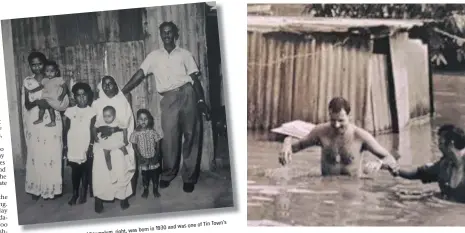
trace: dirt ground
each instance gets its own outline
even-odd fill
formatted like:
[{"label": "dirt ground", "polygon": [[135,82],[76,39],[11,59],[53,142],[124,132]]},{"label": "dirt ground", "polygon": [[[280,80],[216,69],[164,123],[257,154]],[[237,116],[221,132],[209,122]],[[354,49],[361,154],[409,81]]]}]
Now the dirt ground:
[{"label": "dirt ground", "polygon": [[[226,165],[214,172],[202,172],[193,193],[185,193],[182,189],[183,182],[179,175],[167,189],[160,189],[161,198],[155,199],[151,192],[148,199],[141,198],[142,190],[141,178],[139,176],[136,196],[129,199],[130,204],[130,208],[122,211],[118,200],[111,203],[104,203],[104,212],[100,214],[94,212],[94,199],[89,197],[87,203],[81,205],[71,206],[67,204],[72,195],[71,170],[69,167],[65,167],[63,195],[53,200],[45,200],[33,201],[29,195],[25,193],[25,171],[21,170],[15,170],[15,179],[19,225],[57,222],[90,219],[127,216],[183,211],[233,207],[233,190],[229,162],[225,162]],[[220,156],[222,160],[229,160],[229,156],[227,144],[221,141]]]}]

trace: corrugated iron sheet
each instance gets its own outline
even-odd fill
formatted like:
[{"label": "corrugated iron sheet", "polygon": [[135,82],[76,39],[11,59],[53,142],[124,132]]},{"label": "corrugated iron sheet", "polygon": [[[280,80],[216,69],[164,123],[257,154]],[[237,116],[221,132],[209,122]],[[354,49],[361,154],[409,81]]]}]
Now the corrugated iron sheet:
[{"label": "corrugated iron sheet", "polygon": [[406,68],[407,68],[409,84],[409,113],[410,119],[416,118],[422,116],[428,115],[431,109],[430,102],[431,97],[429,91],[430,84],[428,79],[429,75],[429,67],[428,50],[427,45],[423,44],[420,40],[407,40],[406,43],[405,49],[403,50],[407,57],[412,58],[408,60],[409,64]]},{"label": "corrugated iron sheet", "polygon": [[[120,86],[125,84],[139,68],[141,63],[148,53],[162,46],[158,27],[164,21],[173,21],[180,29],[179,45],[192,53],[203,75],[202,82],[206,95],[206,101],[209,102],[209,92],[206,34],[206,15],[204,3],[177,5],[106,12],[98,12],[69,15],[31,18],[11,20],[12,28],[17,92],[9,92],[9,96],[17,94],[24,78],[31,74],[27,59],[29,52],[34,49],[42,52],[48,57],[57,61],[60,66],[62,75],[66,79],[72,78],[78,81],[88,82],[94,90],[99,79],[106,74],[112,75]],[[141,108],[149,108],[156,119],[155,125],[161,132],[159,102],[161,97],[153,88],[153,78],[149,78],[132,92],[132,101],[134,112]],[[211,123],[207,121],[204,125],[204,139],[203,154],[210,156],[213,152]],[[205,158],[202,162],[202,168],[208,167],[209,160]],[[19,111],[17,117],[22,116]]]},{"label": "corrugated iron sheet", "polygon": [[427,46],[422,43],[421,41],[408,39],[407,33],[401,33],[390,38],[392,66],[396,91],[396,104],[399,123],[399,127],[401,128],[408,124],[409,120],[415,118],[429,114],[431,106],[430,107],[429,78],[429,71],[428,66],[429,66]]},{"label": "corrugated iron sheet", "polygon": [[[390,119],[385,116],[371,116],[366,112],[390,112],[387,103],[387,91],[382,92],[386,95],[373,98],[371,92],[386,88],[386,80],[385,57],[372,57],[371,46],[368,40],[348,40],[343,44],[335,38],[322,37],[314,40],[307,40],[303,37],[280,34],[266,35],[255,32],[248,32],[248,127],[252,129],[268,129],[276,127],[285,122],[296,119],[319,123],[329,120],[327,104],[333,97],[342,96],[352,103],[352,117],[357,125],[364,126],[370,124],[377,130],[383,130],[390,127]],[[372,67],[369,71],[368,67]]]},{"label": "corrugated iron sheet", "polygon": [[[389,61],[388,52],[378,53],[373,52],[374,41],[364,37],[350,37],[344,38],[339,35],[323,33],[312,33],[312,38],[292,33],[264,33],[248,31],[248,128],[268,130],[289,121],[298,119],[315,123],[321,123],[329,120],[327,103],[334,97],[341,96],[347,99],[352,105],[352,119],[355,124],[375,133],[384,133],[398,128],[392,124],[399,123],[401,129],[410,119],[429,114],[430,109],[429,82],[427,48],[420,41],[408,39],[407,33],[400,33],[391,39],[391,51],[394,61]],[[396,119],[392,118],[392,108],[397,110]],[[388,84],[392,77],[395,85]],[[394,93],[395,101],[391,97],[390,93]]]},{"label": "corrugated iron sheet", "polygon": [[382,32],[378,29],[383,27],[388,29],[388,33],[394,33],[398,31],[404,31],[412,28],[415,26],[421,26],[426,22],[431,20],[409,20],[387,19],[365,19],[343,18],[326,18],[303,16],[248,16],[248,31],[274,32],[287,31],[293,31],[298,33],[319,32],[335,32],[344,33],[352,31],[354,29],[365,29],[375,34]]},{"label": "corrugated iron sheet", "polygon": [[139,8],[137,9],[122,10],[102,12],[94,12],[75,14],[40,17],[17,19],[11,20],[14,40],[15,50],[30,50],[34,49],[39,50],[49,48],[64,46],[70,46],[112,42],[124,42],[142,40],[144,39],[144,35],[142,19],[145,9]]}]

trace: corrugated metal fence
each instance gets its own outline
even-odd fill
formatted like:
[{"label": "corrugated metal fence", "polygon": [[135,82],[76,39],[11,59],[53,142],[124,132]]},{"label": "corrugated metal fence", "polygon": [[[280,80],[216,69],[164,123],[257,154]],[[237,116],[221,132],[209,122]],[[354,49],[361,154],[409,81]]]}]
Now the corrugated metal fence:
[{"label": "corrugated metal fence", "polygon": [[[312,34],[312,38],[285,32],[262,33],[251,30],[248,34],[248,129],[268,130],[289,121],[298,119],[315,123],[319,123],[329,120],[327,104],[333,97],[342,96],[350,102],[352,107],[352,120],[358,125],[372,132],[382,132],[391,131],[393,122],[391,114],[392,104],[389,100],[389,71],[387,54],[373,54],[373,41],[366,38],[345,37],[336,35],[320,34]],[[420,90],[411,92],[413,100],[409,103],[414,106],[421,104],[422,108],[428,111],[411,111],[411,116],[415,117],[429,113],[429,103],[428,90],[428,71],[426,67],[425,73],[421,70],[420,74],[412,74],[415,78],[409,77],[411,89],[419,88]],[[424,68],[422,57],[417,64],[409,69],[412,71]]]}]

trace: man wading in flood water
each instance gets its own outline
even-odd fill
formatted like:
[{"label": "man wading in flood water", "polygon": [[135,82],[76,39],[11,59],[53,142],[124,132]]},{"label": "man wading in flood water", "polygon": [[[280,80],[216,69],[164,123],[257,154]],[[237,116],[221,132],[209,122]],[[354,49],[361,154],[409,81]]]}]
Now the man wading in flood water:
[{"label": "man wading in flood water", "polygon": [[367,164],[367,169],[373,171],[380,168],[393,170],[397,169],[397,164],[396,160],[386,149],[382,147],[370,133],[348,121],[351,108],[347,100],[341,97],[335,97],[329,103],[329,107],[330,122],[319,124],[305,137],[292,144],[292,137],[287,137],[284,141],[283,149],[280,154],[279,161],[283,166],[291,161],[292,154],[300,151],[311,146],[322,146],[321,167],[321,172],[323,176],[336,175],[360,176],[360,167],[361,153],[365,150],[369,151],[380,159],[382,159],[382,163],[376,162]]}]

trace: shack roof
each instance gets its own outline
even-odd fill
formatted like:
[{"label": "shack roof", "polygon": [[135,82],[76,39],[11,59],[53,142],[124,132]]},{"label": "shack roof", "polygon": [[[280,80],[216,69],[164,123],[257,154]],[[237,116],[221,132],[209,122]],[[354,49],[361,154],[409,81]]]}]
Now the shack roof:
[{"label": "shack roof", "polygon": [[278,16],[256,16],[248,15],[248,31],[255,31],[264,33],[275,32],[285,32],[308,33],[316,32],[329,33],[348,33],[356,31],[356,29],[364,29],[372,33],[379,32],[379,30],[373,30],[375,29],[384,28],[391,32],[403,30],[408,30],[414,27],[420,27],[424,26],[426,22],[430,22],[433,20],[409,20],[387,19],[371,19],[337,18],[327,18],[304,16],[288,16],[284,17]]}]

